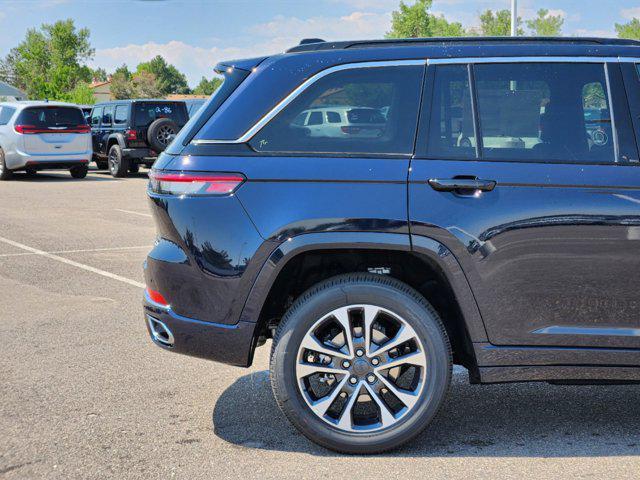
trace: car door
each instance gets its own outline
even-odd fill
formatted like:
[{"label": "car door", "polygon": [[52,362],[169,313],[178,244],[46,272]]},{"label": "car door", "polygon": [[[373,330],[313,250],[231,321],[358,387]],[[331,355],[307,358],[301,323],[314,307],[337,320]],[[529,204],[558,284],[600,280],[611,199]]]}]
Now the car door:
[{"label": "car door", "polygon": [[94,152],[98,153],[102,152],[100,125],[101,120],[103,112],[103,106],[95,107],[91,111],[90,121],[92,140],[92,147]]},{"label": "car door", "polygon": [[598,60],[563,59],[523,61],[505,59],[489,61],[479,59],[468,65],[449,60],[429,62],[426,98],[433,100],[424,104],[416,156],[411,165],[409,192],[410,228],[414,245],[419,245],[422,237],[433,237],[445,244],[460,262],[480,308],[490,342],[497,345],[624,347],[640,348],[640,304],[636,286],[640,263],[640,167],[619,65]]},{"label": "car door", "polygon": [[100,151],[105,155],[107,154],[108,136],[112,133],[113,127],[113,120],[115,105],[112,104],[104,106],[100,129]]}]

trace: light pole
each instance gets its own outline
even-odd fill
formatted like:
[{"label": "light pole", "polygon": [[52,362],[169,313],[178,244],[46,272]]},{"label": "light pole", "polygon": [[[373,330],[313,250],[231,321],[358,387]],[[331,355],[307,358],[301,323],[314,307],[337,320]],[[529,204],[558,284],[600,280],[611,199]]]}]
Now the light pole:
[{"label": "light pole", "polygon": [[512,37],[517,36],[517,0],[511,0],[511,35]]}]

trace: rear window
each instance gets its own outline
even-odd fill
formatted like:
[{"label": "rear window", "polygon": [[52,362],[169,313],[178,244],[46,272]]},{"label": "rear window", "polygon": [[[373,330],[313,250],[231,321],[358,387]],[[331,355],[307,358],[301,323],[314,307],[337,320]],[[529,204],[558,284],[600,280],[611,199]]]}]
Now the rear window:
[{"label": "rear window", "polygon": [[[261,152],[322,153],[349,154],[412,154],[420,98],[423,70],[422,66],[393,66],[389,67],[348,69],[327,75],[311,85],[297,97],[261,130],[254,137],[250,143],[254,149]],[[347,124],[334,125],[334,121],[323,123],[322,110],[334,111],[339,110],[346,113]],[[301,124],[302,115],[307,111],[311,112],[305,125]]]},{"label": "rear window", "polygon": [[81,125],[86,123],[85,118],[80,108],[53,106],[48,107],[33,107],[25,109],[21,112],[17,121],[18,124],[29,125],[42,128],[55,127],[67,127]]},{"label": "rear window", "polygon": [[186,109],[184,103],[178,102],[136,102],[134,108],[134,118],[135,126],[140,127],[148,127],[154,121],[159,118],[168,118],[172,120],[179,126],[183,125],[187,122],[186,113]]}]

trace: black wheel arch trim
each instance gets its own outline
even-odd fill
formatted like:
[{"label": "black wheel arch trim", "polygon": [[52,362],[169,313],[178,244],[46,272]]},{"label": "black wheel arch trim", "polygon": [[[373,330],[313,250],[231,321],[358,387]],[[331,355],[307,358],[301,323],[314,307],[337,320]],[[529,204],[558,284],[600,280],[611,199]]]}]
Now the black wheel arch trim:
[{"label": "black wheel arch trim", "polygon": [[116,141],[120,147],[120,148],[124,150],[126,148],[126,144],[123,133],[111,133],[107,138],[107,155],[111,144],[112,144],[112,140],[116,139]]},{"label": "black wheel arch trim", "polygon": [[[471,342],[488,342],[487,335],[478,307],[467,279],[458,261],[450,250],[443,244],[431,238],[399,233],[355,232],[321,232],[297,235],[288,239],[276,246],[271,252],[259,271],[248,294],[239,318],[241,322],[257,322],[264,303],[278,275],[287,263],[300,254],[315,250],[340,249],[379,249],[411,252],[426,256],[440,267],[450,284],[458,302]],[[257,328],[255,334],[259,334]]]}]

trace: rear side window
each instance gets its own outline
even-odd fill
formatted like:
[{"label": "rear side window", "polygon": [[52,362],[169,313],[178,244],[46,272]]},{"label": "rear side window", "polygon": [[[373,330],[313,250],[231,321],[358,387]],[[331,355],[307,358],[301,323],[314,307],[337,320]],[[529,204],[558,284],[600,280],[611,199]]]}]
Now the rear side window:
[{"label": "rear side window", "polygon": [[186,113],[186,107],[184,103],[178,102],[136,102],[134,106],[134,118],[135,126],[140,127],[148,127],[154,121],[159,118],[168,118],[175,122],[178,126],[182,126],[187,122]]},{"label": "rear side window", "polygon": [[114,120],[114,124],[118,125],[122,125],[127,123],[128,113],[128,105],[117,105],[115,109]]},{"label": "rear side window", "polygon": [[307,125],[321,125],[323,122],[323,116],[321,111],[315,111],[310,113]]},{"label": "rear side window", "polygon": [[16,122],[22,125],[28,125],[40,128],[55,127],[73,127],[87,123],[82,112],[79,108],[55,106],[48,106],[46,107],[32,107],[22,110]]},{"label": "rear side window", "polygon": [[528,161],[540,161],[566,163],[603,163],[615,161],[610,104],[606,94],[605,66],[600,63],[506,63],[502,64],[483,64],[475,66],[475,78],[479,120],[482,139],[482,157],[489,160]]},{"label": "rear side window", "polygon": [[[412,154],[413,148],[424,68],[420,66],[396,66],[398,67],[360,68],[340,71],[323,77],[306,89],[251,139],[252,148],[262,152],[303,153],[390,154]],[[347,123],[342,125],[332,121],[322,122],[322,111],[328,110],[345,112]],[[299,122],[305,111],[311,112],[305,126]],[[314,123],[314,113],[320,114],[318,123]]]},{"label": "rear side window", "polygon": [[464,65],[447,65],[436,67],[428,143],[428,156],[458,159],[475,158],[476,154],[475,148],[476,144],[471,96],[468,67]]},{"label": "rear side window", "polygon": [[327,111],[327,121],[330,123],[341,123],[341,118],[339,113],[337,112],[331,111]]},{"label": "rear side window", "polygon": [[15,113],[16,109],[11,107],[5,106],[1,107],[0,108],[0,125],[7,125],[13,115]]},{"label": "rear side window", "polygon": [[94,108],[92,112],[90,121],[92,126],[96,126],[100,124],[100,121],[102,116],[103,108],[101,107],[96,107],[98,108]]},{"label": "rear side window", "polygon": [[106,106],[103,113],[102,120],[102,126],[111,126],[113,118],[114,106]]}]

